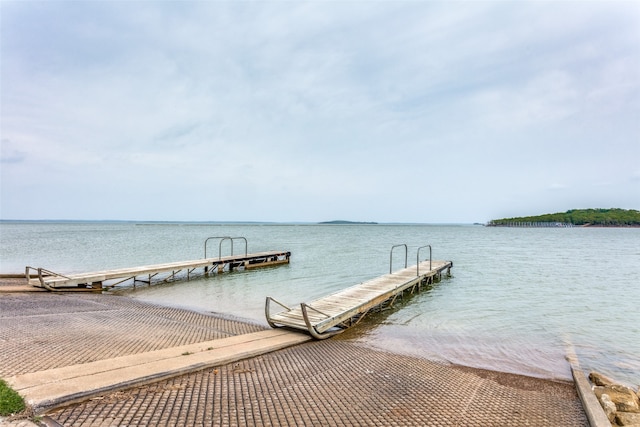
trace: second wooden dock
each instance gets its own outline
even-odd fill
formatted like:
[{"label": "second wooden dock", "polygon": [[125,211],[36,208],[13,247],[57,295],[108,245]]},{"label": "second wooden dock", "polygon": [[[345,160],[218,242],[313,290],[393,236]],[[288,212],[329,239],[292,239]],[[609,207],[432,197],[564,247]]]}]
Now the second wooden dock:
[{"label": "second wooden dock", "polygon": [[[410,267],[406,267],[406,261],[404,269],[375,278],[337,292],[308,303],[302,303],[297,307],[291,308],[270,297],[266,298],[265,312],[267,321],[272,328],[281,326],[308,331],[315,339],[325,339],[356,323],[372,310],[386,303],[391,303],[407,291],[412,293],[424,285],[439,281],[444,270],[449,274],[452,266],[452,261],[433,261],[429,259]],[[274,302],[279,308],[279,312],[273,314],[271,306]]]},{"label": "second wooden dock", "polygon": [[[202,274],[220,273],[237,269],[249,269],[289,263],[291,254],[287,251],[272,251],[252,253],[247,253],[247,242],[245,237],[224,237],[210,237],[205,240],[204,247],[204,258],[200,259],[142,266],[72,274],[60,274],[44,268],[26,267],[25,274],[29,284],[36,287],[44,288],[50,291],[77,291],[81,290],[98,291],[127,283],[132,284],[134,288],[139,281],[150,285],[152,281],[163,282],[184,279],[189,280],[197,269],[202,269]],[[207,257],[207,242],[212,239],[219,240],[219,251],[217,257]],[[245,245],[245,253],[233,255],[233,240],[243,240]],[[222,256],[222,243],[230,241],[231,255]]]}]

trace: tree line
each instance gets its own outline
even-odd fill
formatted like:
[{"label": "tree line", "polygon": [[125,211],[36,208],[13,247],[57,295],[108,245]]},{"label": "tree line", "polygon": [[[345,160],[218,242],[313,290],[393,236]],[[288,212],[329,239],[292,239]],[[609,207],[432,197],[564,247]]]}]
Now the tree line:
[{"label": "tree line", "polygon": [[578,226],[608,226],[612,227],[631,226],[640,226],[640,211],[636,210],[629,210],[614,208],[609,209],[577,209],[569,210],[563,213],[557,213],[523,217],[497,219],[489,221],[488,226],[504,226],[510,224],[521,222],[529,222],[533,223],[540,222],[571,224]]}]

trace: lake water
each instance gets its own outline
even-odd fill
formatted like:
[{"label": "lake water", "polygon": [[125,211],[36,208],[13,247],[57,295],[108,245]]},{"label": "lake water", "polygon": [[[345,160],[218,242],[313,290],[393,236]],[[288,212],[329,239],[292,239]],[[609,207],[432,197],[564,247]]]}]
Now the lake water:
[{"label": "lake water", "polygon": [[[269,295],[290,306],[310,300],[389,272],[391,245],[408,244],[408,265],[416,263],[416,248],[429,244],[433,247],[433,259],[453,261],[452,277],[443,280],[432,288],[396,304],[393,309],[371,315],[364,322],[335,338],[354,340],[373,347],[443,361],[546,378],[570,379],[570,371],[564,355],[574,350],[584,370],[597,370],[635,387],[640,381],[640,229],[602,228],[498,228],[467,225],[435,225],[175,224],[140,225],[132,223],[26,223],[0,222],[0,273],[23,272],[26,265],[46,268],[61,273],[78,272],[203,258],[205,238],[212,236],[242,236],[248,239],[248,251],[285,250],[293,252],[290,265],[204,277],[194,280],[119,291],[129,297],[151,302],[235,316],[264,324],[264,298]],[[393,270],[404,267],[404,250],[394,251]],[[208,255],[218,256],[218,242],[209,243]],[[236,240],[235,254],[244,251],[244,244]],[[223,256],[229,252],[228,241],[223,246]],[[422,250],[421,259],[428,257],[428,251]]]}]

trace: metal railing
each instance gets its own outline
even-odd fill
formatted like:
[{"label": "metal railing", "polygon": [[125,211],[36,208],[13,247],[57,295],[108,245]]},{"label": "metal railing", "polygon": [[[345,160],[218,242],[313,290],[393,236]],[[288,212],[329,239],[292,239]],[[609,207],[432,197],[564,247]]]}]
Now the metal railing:
[{"label": "metal railing", "polygon": [[407,268],[407,256],[408,252],[407,245],[405,244],[400,244],[398,245],[393,245],[390,252],[390,268],[389,272],[391,275],[392,271],[393,254],[393,250],[397,247],[399,247],[404,246],[405,250],[405,268]]},{"label": "metal railing", "polygon": [[38,268],[27,266],[25,268],[25,275],[27,280],[31,279],[30,278],[30,270],[35,270],[38,274],[38,278],[42,286],[46,289],[50,291],[55,291],[55,289],[50,286],[44,279],[44,276],[51,276],[60,277],[66,279],[71,280],[71,278],[61,274],[42,268]]},{"label": "metal railing", "polygon": [[220,259],[222,256],[222,245],[225,240],[229,240],[231,247],[231,254],[233,257],[234,251],[233,244],[234,240],[240,240],[240,239],[244,240],[245,246],[245,257],[248,253],[248,243],[246,237],[217,236],[212,236],[214,237],[209,237],[205,240],[204,245],[204,258],[207,259],[207,244],[209,240],[214,239],[220,239],[219,247],[219,251],[218,258]]},{"label": "metal railing", "polygon": [[420,252],[420,250],[427,247],[429,248],[429,270],[432,270],[432,250],[431,245],[424,245],[426,246],[422,246],[417,249],[417,266],[416,264],[417,270],[417,276],[419,276],[420,256],[419,258]]},{"label": "metal railing", "polygon": [[69,280],[72,279],[64,275],[51,271],[44,268],[38,268],[27,266],[25,268],[25,275],[27,279],[31,279],[30,278],[29,270],[35,270],[38,274],[39,278],[43,277],[43,272],[45,276],[55,276],[64,278]]},{"label": "metal railing", "polygon": [[[222,239],[220,240],[219,249],[219,256],[220,258],[221,251],[221,247],[224,240],[229,240],[232,238],[229,236],[212,236],[214,237],[209,237],[205,240],[204,245],[204,258],[207,259],[207,244],[209,240],[214,239]],[[231,250],[233,254],[233,243],[231,240]]]},{"label": "metal railing", "polygon": [[233,254],[233,241],[242,239],[244,241],[245,245],[245,256],[247,256],[248,252],[248,243],[246,238],[244,237],[231,237],[232,245],[232,256]]},{"label": "metal railing", "polygon": [[270,302],[272,301],[282,307],[288,311],[291,311],[292,309],[284,304],[269,296],[266,297],[265,309],[265,313],[268,324],[273,328],[276,328],[276,324],[272,322],[271,318],[270,307]]}]

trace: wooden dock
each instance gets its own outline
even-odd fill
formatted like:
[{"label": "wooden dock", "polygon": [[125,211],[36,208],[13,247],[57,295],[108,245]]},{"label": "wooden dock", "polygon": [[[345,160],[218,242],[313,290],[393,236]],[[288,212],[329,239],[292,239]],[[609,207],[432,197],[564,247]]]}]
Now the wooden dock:
[{"label": "wooden dock", "polygon": [[[375,278],[308,303],[301,303],[299,307],[290,308],[270,297],[266,298],[265,312],[267,321],[271,327],[275,328],[281,326],[307,331],[316,339],[325,339],[356,323],[372,310],[386,304],[393,304],[396,298],[407,292],[415,293],[421,287],[440,280],[442,273],[450,274],[450,270],[453,265],[451,261],[433,261],[429,259],[410,267],[404,269]],[[275,303],[282,310],[272,314],[271,303]]]},{"label": "wooden dock", "polygon": [[[201,268],[203,275],[239,269],[249,269],[284,264],[289,264],[291,253],[287,251],[271,251],[248,254],[246,249],[247,245],[245,237],[224,237],[210,237],[205,240],[204,252],[205,256],[201,259],[143,266],[64,275],[46,269],[27,266],[24,271],[29,284],[36,287],[44,288],[50,291],[79,290],[98,291],[127,283],[132,283],[134,288],[140,282],[150,285],[152,281],[161,282],[189,279]],[[218,257],[207,257],[207,242],[212,239],[220,240]],[[233,255],[233,241],[238,239],[245,240],[245,253],[241,255]],[[231,255],[221,257],[222,245],[225,241],[229,241],[231,245]]]}]

